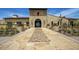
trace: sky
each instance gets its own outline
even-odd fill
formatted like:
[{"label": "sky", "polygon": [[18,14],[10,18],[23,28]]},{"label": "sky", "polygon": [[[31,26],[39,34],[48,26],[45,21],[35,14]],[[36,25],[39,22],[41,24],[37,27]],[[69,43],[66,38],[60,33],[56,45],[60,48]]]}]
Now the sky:
[{"label": "sky", "polygon": [[[66,17],[69,18],[79,18],[79,8],[48,8],[47,12],[48,10],[48,15],[52,15],[59,16],[61,13],[61,15]],[[18,15],[20,17],[28,17],[29,15],[29,9],[27,8],[0,8],[0,19],[7,17],[10,17],[14,15]]]}]

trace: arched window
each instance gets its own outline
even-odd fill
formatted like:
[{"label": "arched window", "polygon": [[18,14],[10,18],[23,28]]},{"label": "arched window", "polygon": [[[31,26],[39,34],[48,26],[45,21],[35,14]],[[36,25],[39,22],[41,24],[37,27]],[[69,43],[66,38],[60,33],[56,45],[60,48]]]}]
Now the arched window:
[{"label": "arched window", "polygon": [[60,24],[58,20],[58,26]]},{"label": "arched window", "polygon": [[53,26],[53,20],[51,23],[51,26]]},{"label": "arched window", "polygon": [[37,12],[37,16],[39,16],[39,12]]},{"label": "arched window", "polygon": [[41,27],[42,24],[40,19],[36,19],[35,22],[35,27]]}]

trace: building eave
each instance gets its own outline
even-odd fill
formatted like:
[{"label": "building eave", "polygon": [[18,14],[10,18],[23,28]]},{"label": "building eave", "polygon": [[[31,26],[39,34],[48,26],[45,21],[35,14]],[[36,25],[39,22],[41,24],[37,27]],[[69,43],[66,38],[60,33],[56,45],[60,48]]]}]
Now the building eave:
[{"label": "building eave", "polygon": [[8,17],[6,18],[2,18],[5,19],[29,19],[29,17]]}]

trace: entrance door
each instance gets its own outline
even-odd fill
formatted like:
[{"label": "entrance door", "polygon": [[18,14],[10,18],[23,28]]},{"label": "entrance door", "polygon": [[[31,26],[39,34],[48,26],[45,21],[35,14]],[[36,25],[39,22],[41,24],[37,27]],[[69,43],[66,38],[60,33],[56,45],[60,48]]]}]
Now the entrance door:
[{"label": "entrance door", "polygon": [[35,22],[35,27],[41,27],[41,20],[40,19],[36,19]]}]

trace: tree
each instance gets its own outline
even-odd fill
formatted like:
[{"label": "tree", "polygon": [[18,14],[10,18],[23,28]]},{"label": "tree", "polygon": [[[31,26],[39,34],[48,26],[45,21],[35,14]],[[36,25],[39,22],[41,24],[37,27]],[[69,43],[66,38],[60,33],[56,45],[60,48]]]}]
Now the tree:
[{"label": "tree", "polygon": [[73,25],[74,25],[73,21],[70,21],[70,25],[72,30],[71,33],[73,36]]}]

